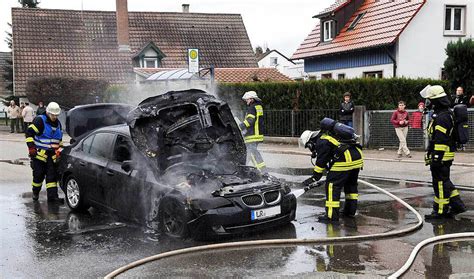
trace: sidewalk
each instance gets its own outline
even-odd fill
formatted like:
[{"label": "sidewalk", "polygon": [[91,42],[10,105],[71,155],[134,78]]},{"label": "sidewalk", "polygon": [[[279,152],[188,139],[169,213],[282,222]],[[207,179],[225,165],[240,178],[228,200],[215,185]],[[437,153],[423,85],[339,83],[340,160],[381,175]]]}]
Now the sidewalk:
[{"label": "sidewalk", "polygon": [[[424,152],[420,151],[411,151],[412,158],[406,158],[398,159],[396,150],[377,150],[363,149],[365,161],[364,168],[361,172],[361,176],[379,178],[395,179],[405,181],[414,181],[431,182],[431,175],[428,166],[425,166],[424,159]],[[299,147],[295,144],[287,144],[265,143],[258,146],[268,167],[272,169],[307,169],[309,172],[312,168],[310,153],[307,149]],[[474,186],[473,171],[474,173],[474,154],[465,152],[456,152],[454,163],[451,172],[452,181],[457,185],[468,186]]]}]

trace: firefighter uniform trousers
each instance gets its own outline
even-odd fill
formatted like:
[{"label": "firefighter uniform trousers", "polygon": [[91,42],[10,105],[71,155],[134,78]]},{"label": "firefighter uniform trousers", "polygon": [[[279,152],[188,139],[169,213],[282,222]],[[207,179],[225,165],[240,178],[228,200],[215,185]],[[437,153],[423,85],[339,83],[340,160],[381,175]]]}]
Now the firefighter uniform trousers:
[{"label": "firefighter uniform trousers", "polygon": [[32,191],[38,193],[42,189],[43,180],[46,180],[46,185],[47,195],[48,199],[54,198],[58,196],[57,181],[57,172],[55,160],[56,155],[45,154],[48,153],[44,150],[39,150],[38,155],[42,157],[42,159],[33,158],[31,161],[31,165],[33,174]]},{"label": "firefighter uniform trousers", "polygon": [[435,195],[433,206],[434,211],[441,215],[448,213],[449,206],[454,212],[460,212],[465,210],[465,206],[459,195],[459,192],[451,181],[450,178],[450,168],[452,164],[452,160],[448,161],[444,161],[439,164],[431,164],[430,168],[432,176],[433,188]]}]

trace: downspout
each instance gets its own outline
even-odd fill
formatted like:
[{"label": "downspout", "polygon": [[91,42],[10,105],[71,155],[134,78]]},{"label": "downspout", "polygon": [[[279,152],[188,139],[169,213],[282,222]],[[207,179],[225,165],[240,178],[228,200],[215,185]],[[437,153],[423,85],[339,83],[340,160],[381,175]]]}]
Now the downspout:
[{"label": "downspout", "polygon": [[384,49],[389,57],[393,63],[393,76],[394,78],[397,77],[397,62],[395,58],[390,52],[390,51],[385,45]]}]

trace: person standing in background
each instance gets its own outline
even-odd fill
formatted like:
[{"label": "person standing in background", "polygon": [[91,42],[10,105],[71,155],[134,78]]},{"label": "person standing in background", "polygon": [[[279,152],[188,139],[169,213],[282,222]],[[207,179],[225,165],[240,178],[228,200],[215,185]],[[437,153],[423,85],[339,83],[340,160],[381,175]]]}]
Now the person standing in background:
[{"label": "person standing in background", "polygon": [[46,109],[43,102],[41,100],[38,104],[38,107],[36,112],[36,116],[43,115],[47,114],[46,113]]},{"label": "person standing in background", "polygon": [[10,133],[14,133],[16,127],[16,132],[19,133],[20,133],[19,122],[18,123],[20,116],[21,118],[21,113],[20,108],[14,103],[16,102],[12,100],[10,103],[10,105],[7,109],[7,114],[10,121],[10,125],[11,131]]},{"label": "person standing in background", "polygon": [[18,119],[19,119],[19,124],[21,132],[24,133],[25,130],[24,127],[23,113],[22,114],[24,107],[25,109],[25,105],[22,101],[20,104],[20,115]]},{"label": "person standing in background", "polygon": [[22,111],[22,117],[24,122],[24,126],[23,129],[26,133],[26,129],[27,130],[29,125],[32,123],[35,116],[34,110],[33,109],[29,104],[27,101],[24,108]]},{"label": "person standing in background", "polygon": [[409,116],[408,112],[405,109],[406,105],[404,101],[399,101],[397,110],[393,112],[391,119],[391,123],[392,123],[395,129],[397,136],[399,140],[399,147],[397,153],[399,158],[403,157],[402,152],[409,158],[411,158],[410,151],[407,146],[407,142],[406,140],[408,132]]},{"label": "person standing in background", "polygon": [[419,102],[418,106],[418,110],[412,113],[410,119],[410,127],[414,129],[422,129],[423,127],[423,112],[425,107],[424,102]]},{"label": "person standing in background", "polygon": [[351,100],[351,92],[347,92],[343,94],[344,101],[340,104],[339,113],[339,118],[340,122],[348,126],[353,127],[353,121],[354,105],[352,101]]},{"label": "person standing in background", "polygon": [[468,96],[465,95],[463,87],[457,87],[455,95],[452,96],[453,101],[452,106],[452,107],[456,106],[454,105],[463,104],[467,106],[468,107],[470,107],[470,104]]}]

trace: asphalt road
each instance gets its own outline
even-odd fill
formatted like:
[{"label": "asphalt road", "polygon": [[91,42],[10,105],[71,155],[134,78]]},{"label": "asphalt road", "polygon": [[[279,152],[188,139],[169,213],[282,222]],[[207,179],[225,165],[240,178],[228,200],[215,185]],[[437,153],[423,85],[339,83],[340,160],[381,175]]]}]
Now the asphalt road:
[{"label": "asphalt road", "polygon": [[[31,202],[31,171],[28,165],[18,165],[0,162],[0,237],[1,241],[0,260],[0,275],[5,278],[94,278],[101,277],[121,266],[142,258],[163,252],[209,243],[168,238],[135,224],[108,214],[92,210],[87,214],[72,214],[66,206],[49,206],[43,191],[39,202]],[[474,231],[474,215],[472,210],[453,220],[444,221],[433,224],[425,223],[422,229],[407,236],[378,241],[371,241],[341,245],[319,245],[276,247],[266,247],[255,249],[226,250],[188,255],[151,263],[125,273],[122,277],[198,277],[306,277],[321,276],[339,278],[349,275],[364,277],[385,277],[401,267],[414,246],[419,242],[434,235],[458,232]],[[414,215],[390,198],[371,189],[360,187],[359,213],[355,220],[343,219],[340,226],[330,226],[316,222],[316,216],[324,211],[323,191],[319,188],[305,194],[298,201],[297,219],[292,225],[257,234],[240,236],[235,238],[219,240],[219,242],[277,238],[301,238],[369,234],[394,230],[416,222]],[[422,250],[406,278],[447,277],[452,274],[474,276],[474,241],[460,241],[430,246]],[[403,182],[372,181],[408,202],[423,214],[429,213],[432,201],[432,190],[422,184]],[[0,154],[19,155],[18,158],[24,157],[24,142],[0,141]],[[474,209],[474,192],[460,192],[468,208]],[[279,176],[292,182],[302,181],[306,176]],[[287,158],[288,164],[298,163],[292,158]]]}]

